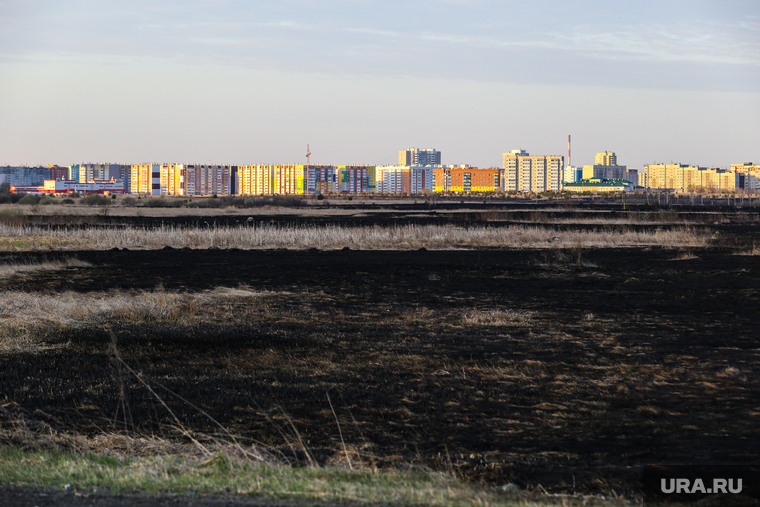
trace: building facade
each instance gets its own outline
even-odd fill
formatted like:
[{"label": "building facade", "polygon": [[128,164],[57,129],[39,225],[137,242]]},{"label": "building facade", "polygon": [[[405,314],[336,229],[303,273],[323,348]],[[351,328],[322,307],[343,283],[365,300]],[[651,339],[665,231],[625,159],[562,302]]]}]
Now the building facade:
[{"label": "building facade", "polygon": [[459,167],[449,167],[437,168],[433,170],[434,176],[434,185],[433,190],[436,192],[461,192],[465,193],[474,192],[496,192],[500,191],[502,187],[501,178],[502,171],[497,168],[480,169],[472,167],[461,166]]},{"label": "building facade", "polygon": [[432,192],[434,183],[433,176],[435,168],[430,166],[400,166],[375,166],[376,183],[375,184],[375,192],[380,193],[419,193]]},{"label": "building facade", "polygon": [[566,166],[563,171],[563,184],[570,183],[577,181],[582,179],[582,169],[575,166]]},{"label": "building facade", "polygon": [[160,195],[161,191],[161,166],[158,164],[132,164],[130,170],[130,176],[129,193],[155,195]]},{"label": "building facade", "polygon": [[731,164],[731,170],[738,175],[743,175],[743,183],[742,187],[745,191],[754,192],[760,191],[760,164],[754,164],[750,162],[746,162],[741,164]]},{"label": "building facade", "polygon": [[316,195],[334,192],[338,191],[338,170],[334,166],[324,165],[309,165],[307,173],[308,178],[307,193],[309,194]]},{"label": "building facade", "polygon": [[273,165],[249,165],[247,166],[238,166],[238,186],[237,193],[241,195],[268,195],[273,194]]},{"label": "building facade", "polygon": [[599,165],[596,164],[592,165],[584,165],[582,171],[582,178],[585,179],[597,178],[608,179],[625,179],[627,170],[626,166],[610,165]]},{"label": "building facade", "polygon": [[371,191],[370,186],[370,178],[367,166],[340,166],[337,168],[338,192],[347,193],[358,194]]},{"label": "building facade", "polygon": [[432,148],[426,149],[411,148],[407,150],[399,151],[399,166],[418,166],[441,165],[441,152]]},{"label": "building facade", "polygon": [[306,165],[273,165],[273,193],[283,195],[303,195],[308,193],[308,173]]},{"label": "building facade", "polygon": [[160,181],[161,191],[161,195],[178,196],[186,195],[185,192],[185,166],[182,164],[161,164],[161,171]]},{"label": "building facade", "polygon": [[122,175],[121,165],[117,164],[101,163],[84,163],[79,165],[79,175],[78,182],[85,182],[97,180],[101,181],[108,180],[114,180],[121,179]]},{"label": "building facade", "polygon": [[737,176],[735,172],[714,168],[707,168],[682,164],[653,164],[644,166],[646,188],[682,192],[688,192],[705,190],[710,191],[731,191],[737,189]]},{"label": "building facade", "polygon": [[503,191],[533,192],[558,191],[562,189],[564,176],[564,156],[532,156],[523,150],[514,150],[503,154],[504,181]]},{"label": "building facade", "polygon": [[216,195],[220,196],[225,195],[231,195],[231,191],[233,187],[233,169],[237,171],[237,166],[223,165],[192,164],[194,165],[184,165],[185,177],[185,195]]},{"label": "building facade", "polygon": [[600,152],[596,154],[595,159],[594,165],[611,166],[617,166],[617,161],[616,154],[613,152],[604,151],[606,152]]},{"label": "building facade", "polygon": [[50,169],[46,167],[5,166],[0,168],[0,183],[7,183],[13,186],[33,186],[42,185],[46,179],[50,179]]},{"label": "building facade", "polygon": [[69,180],[69,171],[68,167],[63,167],[55,165],[48,165],[50,172],[49,178],[55,180]]}]

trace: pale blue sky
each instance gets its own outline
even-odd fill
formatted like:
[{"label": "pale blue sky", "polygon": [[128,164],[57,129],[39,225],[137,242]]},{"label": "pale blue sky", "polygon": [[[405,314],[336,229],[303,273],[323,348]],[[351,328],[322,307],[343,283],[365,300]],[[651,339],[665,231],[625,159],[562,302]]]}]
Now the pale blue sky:
[{"label": "pale blue sky", "polygon": [[111,2],[105,1],[0,1],[0,164],[68,164],[87,161],[136,162],[303,163],[307,142],[311,145],[313,163],[394,163],[399,150],[414,146],[441,149],[443,163],[501,166],[501,153],[520,147],[534,154],[566,154],[567,133],[573,135],[573,165],[592,163],[596,151],[616,151],[619,162],[635,168],[651,162],[678,162],[724,167],[736,162],[760,161],[760,1],[548,1],[433,0],[413,1],[334,0],[330,2],[280,1]]}]

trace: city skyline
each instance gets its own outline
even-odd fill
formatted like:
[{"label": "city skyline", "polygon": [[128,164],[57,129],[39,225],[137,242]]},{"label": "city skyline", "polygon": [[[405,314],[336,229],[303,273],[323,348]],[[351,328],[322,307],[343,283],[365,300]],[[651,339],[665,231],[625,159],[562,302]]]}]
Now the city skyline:
[{"label": "city skyline", "polygon": [[500,168],[502,154],[516,148],[539,154],[566,156],[566,137],[573,134],[572,165],[591,164],[597,151],[614,150],[621,164],[638,169],[646,164],[676,162],[716,167],[760,159],[760,90],[760,5],[752,1],[641,2],[627,8],[598,1],[518,3],[462,0],[402,3],[336,2],[330,4],[205,2],[132,4],[73,2],[0,3],[0,165],[40,165],[103,161],[249,163],[255,161],[305,162],[305,144],[312,146],[312,163],[394,164],[399,150],[409,146],[435,146],[442,150],[442,164]]}]

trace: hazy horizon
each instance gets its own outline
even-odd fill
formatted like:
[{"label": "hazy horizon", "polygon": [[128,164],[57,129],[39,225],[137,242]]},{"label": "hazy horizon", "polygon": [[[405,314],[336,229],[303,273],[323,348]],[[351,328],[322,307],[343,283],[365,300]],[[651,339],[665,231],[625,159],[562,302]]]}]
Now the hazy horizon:
[{"label": "hazy horizon", "polygon": [[119,3],[80,0],[63,4],[50,1],[0,2],[0,165],[68,165],[76,163],[305,163],[306,144],[312,148],[311,164],[395,164],[399,150],[412,147],[440,149],[443,163],[501,167],[501,154],[519,148],[536,155],[567,155],[567,134],[573,135],[572,165],[592,164],[597,151],[615,151],[620,164],[639,169],[645,164],[678,162],[718,168],[760,159],[760,5],[753,1],[643,1],[629,7],[593,0],[580,1],[502,2],[483,0],[432,0],[411,2],[348,0],[325,3],[286,1],[277,3],[221,1]]}]

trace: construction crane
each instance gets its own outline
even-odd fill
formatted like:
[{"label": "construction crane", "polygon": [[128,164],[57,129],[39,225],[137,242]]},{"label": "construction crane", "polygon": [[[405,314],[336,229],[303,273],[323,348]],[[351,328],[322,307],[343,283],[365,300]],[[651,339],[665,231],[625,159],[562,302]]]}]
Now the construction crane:
[{"label": "construction crane", "polygon": [[309,148],[309,144],[307,144],[307,151],[306,155],[307,161],[307,169],[309,168],[310,164],[310,157],[311,153]]}]

